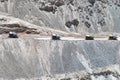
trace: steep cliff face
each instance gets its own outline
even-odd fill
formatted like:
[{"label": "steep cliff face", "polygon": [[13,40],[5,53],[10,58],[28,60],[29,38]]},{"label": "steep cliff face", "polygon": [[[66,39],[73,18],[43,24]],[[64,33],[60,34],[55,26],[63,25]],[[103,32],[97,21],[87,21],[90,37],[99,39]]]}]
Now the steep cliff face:
[{"label": "steep cliff face", "polygon": [[110,32],[114,32],[119,33],[120,25],[119,20],[120,22],[120,1],[118,0],[1,0],[0,5],[0,11],[8,13],[15,17],[25,20],[29,22],[40,26],[44,26],[49,27],[55,29],[72,32],[85,33],[89,32],[90,33],[95,33]]},{"label": "steep cliff face", "polygon": [[[72,73],[81,71],[86,70],[86,72],[90,74],[94,74],[94,69],[99,68],[101,68],[108,69],[104,67],[115,65],[118,65],[117,70],[119,73],[120,56],[119,52],[120,48],[120,42],[116,41],[58,41],[48,40],[28,39],[24,39],[20,38],[22,39],[1,39],[0,42],[0,78],[7,79],[15,79],[28,78],[26,79],[33,78],[40,78],[41,76],[50,75],[61,74]],[[111,67],[111,71],[113,68],[113,70],[117,68]],[[114,71],[112,71],[116,74],[119,74]],[[112,74],[113,73],[109,73],[108,75]],[[103,75],[103,76],[105,75],[101,74],[99,75]],[[97,72],[96,75],[97,77]],[[80,76],[82,75],[77,75]]]}]

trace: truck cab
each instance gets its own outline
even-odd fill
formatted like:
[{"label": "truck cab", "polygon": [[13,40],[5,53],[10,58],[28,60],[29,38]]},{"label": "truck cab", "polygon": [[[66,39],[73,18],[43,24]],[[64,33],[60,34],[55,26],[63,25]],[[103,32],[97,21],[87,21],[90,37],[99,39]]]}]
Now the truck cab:
[{"label": "truck cab", "polygon": [[52,40],[60,40],[60,36],[56,34],[52,34]]},{"label": "truck cab", "polygon": [[8,38],[18,38],[18,36],[16,32],[9,32],[9,34]]}]

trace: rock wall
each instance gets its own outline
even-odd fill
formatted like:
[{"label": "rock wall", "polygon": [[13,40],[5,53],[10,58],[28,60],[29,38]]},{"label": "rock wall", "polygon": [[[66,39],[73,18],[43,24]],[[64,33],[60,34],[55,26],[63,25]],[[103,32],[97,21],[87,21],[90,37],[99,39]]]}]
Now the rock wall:
[{"label": "rock wall", "polygon": [[120,61],[120,42],[118,41],[63,41],[43,40],[24,38],[20,38],[18,39],[0,39],[0,78],[11,80],[15,79],[28,78],[26,79],[34,78],[38,78],[42,76],[49,75],[59,74],[72,73],[81,71],[85,70],[88,72],[86,73],[92,74],[94,69],[99,68],[104,68],[108,66],[114,65],[118,65],[119,67]]},{"label": "rock wall", "polygon": [[119,20],[120,22],[120,1],[118,0],[1,0],[0,5],[0,11],[8,13],[15,17],[22,19],[34,24],[41,26],[45,26],[51,28],[69,32],[88,33],[94,33],[111,32],[119,33],[120,25]]}]

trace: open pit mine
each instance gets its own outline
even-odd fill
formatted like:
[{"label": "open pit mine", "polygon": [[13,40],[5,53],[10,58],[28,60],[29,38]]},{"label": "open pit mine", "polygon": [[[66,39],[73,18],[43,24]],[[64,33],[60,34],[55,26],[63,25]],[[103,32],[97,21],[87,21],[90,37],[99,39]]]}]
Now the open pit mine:
[{"label": "open pit mine", "polygon": [[0,0],[0,80],[120,80],[120,0]]}]

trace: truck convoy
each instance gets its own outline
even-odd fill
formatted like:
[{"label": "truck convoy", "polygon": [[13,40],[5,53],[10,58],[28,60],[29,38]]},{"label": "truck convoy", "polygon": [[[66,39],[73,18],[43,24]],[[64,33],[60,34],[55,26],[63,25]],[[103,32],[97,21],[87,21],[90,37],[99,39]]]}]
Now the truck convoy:
[{"label": "truck convoy", "polygon": [[[16,32],[9,32],[9,34],[8,38],[18,38],[18,36]],[[56,34],[52,34],[51,39],[54,40],[61,40],[61,37],[60,36]],[[95,36],[87,35],[85,36],[85,40],[95,40],[94,37]],[[118,40],[118,37],[117,36],[109,35],[108,40]]]}]

